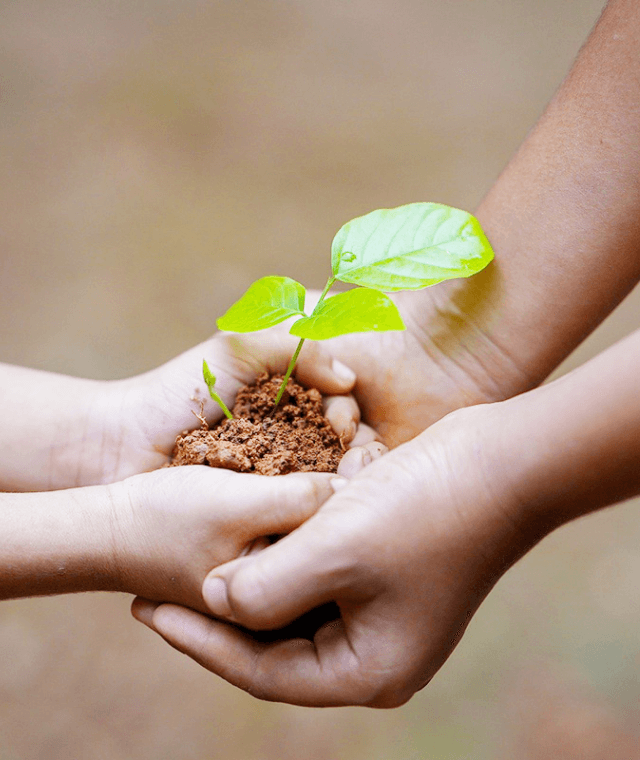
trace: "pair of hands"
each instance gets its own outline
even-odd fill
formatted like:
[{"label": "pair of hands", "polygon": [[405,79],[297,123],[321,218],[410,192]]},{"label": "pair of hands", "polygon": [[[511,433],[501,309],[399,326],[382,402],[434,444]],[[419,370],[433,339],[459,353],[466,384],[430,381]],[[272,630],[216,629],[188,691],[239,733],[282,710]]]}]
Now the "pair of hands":
[{"label": "pair of hands", "polygon": [[275,478],[244,474],[214,468],[188,467],[161,469],[169,460],[177,433],[195,424],[194,412],[202,400],[204,414],[211,423],[223,416],[219,406],[209,398],[199,370],[205,356],[218,379],[216,388],[230,406],[238,389],[264,372],[284,372],[297,341],[277,332],[259,337],[220,334],[146,375],[93,388],[102,401],[93,405],[99,411],[89,428],[102,430],[103,447],[98,458],[106,464],[98,473],[79,463],[77,469],[106,484],[75,489],[81,502],[93,502],[105,528],[94,543],[107,547],[98,560],[106,589],[130,592],[150,599],[173,602],[207,612],[202,596],[202,582],[211,568],[269,544],[267,537],[292,531],[310,517],[350,477],[387,450],[370,427],[361,423],[358,405],[348,391],[353,387],[355,375],[318,346],[312,346],[301,355],[296,374],[301,383],[317,387],[324,395],[325,415],[348,448],[340,463],[337,475],[328,473],[297,473]]},{"label": "pair of hands", "polygon": [[[335,483],[318,482],[313,493],[283,477],[273,484],[252,478],[263,489],[288,489],[289,499],[281,493],[266,516],[259,507],[240,515],[230,500],[232,537],[217,555],[218,562],[245,554],[206,576],[201,595],[196,581],[190,607],[157,603],[175,600],[170,588],[164,597],[141,590],[132,608],[134,616],[213,672],[263,698],[309,705],[364,704],[387,707],[403,703],[429,680],[453,649],[475,609],[505,568],[505,551],[518,556],[511,519],[495,509],[470,442],[479,438],[477,409],[452,414],[421,435],[357,472],[376,457],[355,448],[344,457],[350,479],[334,496]],[[401,305],[408,327],[407,332],[350,336],[326,342],[332,354],[357,371],[355,395],[364,414],[392,446],[404,441],[456,408],[509,393],[485,376],[480,361],[462,348],[449,356],[416,327],[427,319],[451,332],[449,314],[422,296],[419,314],[412,311],[411,298]],[[244,629],[279,629],[327,601],[337,603],[341,617],[322,626],[312,641],[296,637],[264,643]],[[261,369],[266,359],[255,342],[243,358],[242,371],[218,367],[221,378],[235,374],[239,384]],[[339,430],[354,424],[345,399],[328,400],[328,413],[343,410],[331,423]],[[163,388],[176,378],[176,394],[188,383],[172,363],[161,369]],[[256,536],[290,534],[262,552],[247,553]],[[194,494],[206,495],[206,479],[215,475],[193,467]],[[354,442],[366,442],[374,434],[362,425]],[[153,441],[155,426],[146,425],[142,441]],[[513,380],[505,366],[502,373],[505,386]],[[217,539],[212,535],[203,538],[203,546],[211,546]],[[222,393],[231,396],[236,389],[221,385]],[[341,390],[330,383],[321,388],[326,392]],[[465,476],[465,489],[457,488],[461,472]],[[234,533],[245,516],[244,534]],[[297,376],[309,380],[302,363]],[[196,580],[212,568],[200,566]],[[157,442],[146,448],[153,455]]]},{"label": "pair of hands", "polygon": [[[62,420],[46,406],[37,412],[40,432],[31,461],[43,462],[41,468],[26,468],[24,457],[4,460],[0,475],[8,490],[38,490],[37,494],[3,494],[3,518],[11,551],[2,559],[7,572],[0,575],[4,597],[98,589],[123,590],[140,596],[133,611],[174,643],[235,682],[271,698],[314,704],[361,702],[384,705],[405,699],[444,658],[451,626],[456,634],[480,598],[475,588],[469,597],[463,580],[478,573],[455,570],[461,581],[451,586],[447,571],[465,556],[469,536],[445,486],[432,491],[431,482],[444,484],[457,467],[435,453],[449,448],[450,423],[372,463],[360,477],[355,474],[381,452],[372,429],[360,424],[356,402],[346,394],[353,386],[355,376],[331,356],[341,359],[358,373],[354,394],[365,414],[395,446],[454,408],[482,400],[502,391],[486,382],[480,361],[464,347],[465,322],[425,296],[399,304],[409,328],[406,332],[344,337],[319,347],[307,344],[301,356],[297,377],[327,394],[327,414],[335,429],[355,445],[342,461],[341,474],[354,480],[323,474],[262,478],[204,468],[159,469],[168,459],[177,433],[194,425],[192,395],[206,398],[205,413],[211,422],[222,413],[208,397],[199,371],[204,356],[219,379],[217,389],[229,404],[240,386],[265,370],[284,370],[295,342],[277,332],[255,336],[219,335],[145,376],[109,383],[76,380],[5,367],[0,379],[9,394],[7,413],[23,414],[35,387],[46,386],[66,416]],[[319,632],[321,637],[334,632],[336,657],[358,629],[358,655],[349,664],[349,677],[335,682],[299,681],[305,663],[290,663],[290,683],[253,684],[240,667],[232,673],[214,662],[239,663],[247,654],[238,629],[196,614],[211,612],[215,597],[207,578],[212,569],[241,555],[258,558],[277,581],[245,582],[245,592],[263,588],[268,605],[256,611],[242,596],[242,574],[228,586],[237,621],[274,629],[325,600],[339,603],[342,619]],[[205,658],[198,638],[179,639],[163,623],[169,613],[184,633],[195,632],[182,618],[232,634],[226,653],[209,646]],[[420,597],[411,590],[426,583],[450,595],[441,615],[442,631],[422,631]],[[448,333],[457,350],[425,338],[417,326],[429,322],[435,337]],[[299,638],[273,646],[302,655]],[[14,437],[29,426],[17,416],[11,426]],[[268,546],[265,536],[291,533],[276,545]],[[393,684],[411,669],[401,695]],[[402,665],[397,658],[411,650],[411,660]],[[279,589],[287,595],[284,606],[278,598]],[[21,562],[19,577],[11,569]],[[420,560],[431,556],[427,569]],[[29,436],[19,444],[33,445]]]}]

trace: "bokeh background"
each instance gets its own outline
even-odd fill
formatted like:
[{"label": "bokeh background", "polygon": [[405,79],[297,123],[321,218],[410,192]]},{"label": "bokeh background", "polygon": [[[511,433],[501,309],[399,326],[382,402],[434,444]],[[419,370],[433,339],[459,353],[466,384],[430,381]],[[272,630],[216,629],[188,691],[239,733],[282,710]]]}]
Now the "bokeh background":
[{"label": "bokeh background", "polygon": [[[120,378],[154,367],[210,335],[218,316],[256,276],[283,272],[311,286],[321,286],[326,278],[330,240],[342,222],[374,208],[430,199],[473,209],[545,106],[599,14],[603,0],[151,0],[0,0],[0,360],[93,378]],[[474,619],[463,641],[428,689],[397,711],[313,710],[257,702],[199,668],[129,617],[129,597],[107,594],[8,602],[0,607],[0,760],[165,760],[300,760],[512,760],[635,760],[640,757],[640,594],[640,514],[633,502],[572,524],[555,533],[506,575]],[[566,371],[639,325],[637,292],[558,371]]]}]

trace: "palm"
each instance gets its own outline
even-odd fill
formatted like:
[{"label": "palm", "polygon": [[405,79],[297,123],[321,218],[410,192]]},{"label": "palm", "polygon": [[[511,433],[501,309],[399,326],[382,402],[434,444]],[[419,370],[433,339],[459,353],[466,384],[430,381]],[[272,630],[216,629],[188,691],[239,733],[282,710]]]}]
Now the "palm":
[{"label": "palm", "polygon": [[[230,407],[241,385],[251,382],[263,372],[284,373],[298,340],[283,333],[246,335],[239,339],[235,334],[221,333],[147,374],[112,384],[112,413],[109,417],[108,449],[117,453],[116,460],[104,476],[105,482],[111,482],[135,474],[159,468],[169,460],[178,434],[199,425],[194,413],[203,404],[203,413],[210,423],[222,418],[221,408],[210,399],[202,375],[202,361],[206,356],[217,379],[216,389]],[[345,393],[351,386],[350,382],[337,378],[329,368],[333,360],[328,352],[320,352],[318,344],[299,358],[298,376],[303,384],[314,385],[326,396]],[[342,434],[356,420],[356,406],[327,411],[327,417],[338,433]]]},{"label": "palm", "polygon": [[[427,427],[454,409],[506,397],[520,388],[514,386],[513,379],[502,364],[504,357],[498,363],[492,352],[493,347],[475,331],[469,319],[464,317],[454,304],[455,284],[443,283],[436,288],[417,294],[403,294],[395,297],[408,329],[402,332],[349,334],[326,342],[326,346],[333,354],[356,372],[358,378],[355,393],[365,421],[382,435],[386,444],[393,447],[412,438]],[[489,378],[487,366],[496,366],[496,372]],[[474,338],[473,342],[468,338],[471,332]]]}]

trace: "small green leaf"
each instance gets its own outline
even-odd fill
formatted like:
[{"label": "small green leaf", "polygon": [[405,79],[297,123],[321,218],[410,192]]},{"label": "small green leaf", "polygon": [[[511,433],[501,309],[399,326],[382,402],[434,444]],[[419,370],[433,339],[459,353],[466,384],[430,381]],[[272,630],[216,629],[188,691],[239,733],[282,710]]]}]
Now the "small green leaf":
[{"label": "small green leaf", "polygon": [[210,394],[213,399],[214,387],[215,389],[216,378],[211,372],[206,361],[203,358],[203,376],[209,390]]},{"label": "small green leaf", "polygon": [[275,325],[292,316],[304,315],[305,289],[301,284],[287,277],[267,276],[255,281],[239,300],[229,308],[225,314],[217,320],[217,325],[220,330],[243,333],[261,330]]},{"label": "small green leaf", "polygon": [[332,268],[334,276],[341,281],[386,291],[419,289],[447,279],[470,276],[484,268],[493,259],[493,251],[477,220],[465,211],[434,203],[415,203],[391,209],[380,209],[347,222],[338,232],[332,243]]},{"label": "small green leaf", "polygon": [[312,316],[303,318],[295,322],[289,332],[304,339],[323,340],[354,332],[404,330],[405,326],[395,304],[384,293],[366,288],[357,288],[328,298],[322,302]]},{"label": "small green leaf", "polygon": [[211,397],[221,408],[223,412],[229,419],[233,419],[233,416],[224,402],[214,389],[215,388],[216,378],[211,372],[206,361],[203,358],[203,376],[208,388]]}]

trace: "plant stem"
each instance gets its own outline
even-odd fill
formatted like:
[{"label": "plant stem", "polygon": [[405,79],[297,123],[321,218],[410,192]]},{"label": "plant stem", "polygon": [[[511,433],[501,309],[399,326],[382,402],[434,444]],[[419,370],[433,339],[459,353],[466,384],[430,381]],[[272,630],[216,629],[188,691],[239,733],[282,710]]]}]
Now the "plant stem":
[{"label": "plant stem", "polygon": [[312,316],[317,312],[318,308],[324,300],[325,297],[330,289],[334,283],[336,278],[333,276],[328,279],[328,280],[317,302],[311,315]]},{"label": "plant stem", "polygon": [[274,404],[275,407],[277,407],[282,397],[289,379],[292,373],[305,340],[303,337],[299,342],[287,369],[287,370],[277,394]]},{"label": "plant stem", "polygon": [[214,401],[218,403],[225,415],[229,419],[234,419],[232,414],[224,402],[218,394],[212,391],[211,390],[210,394]]},{"label": "plant stem", "polygon": [[[299,355],[305,340],[303,337],[299,342],[290,362],[276,397],[274,404],[274,408],[277,407],[283,395],[289,379],[294,369]],[[328,280],[310,316],[314,315],[325,298],[329,290],[335,281],[335,277],[331,276]]]}]

